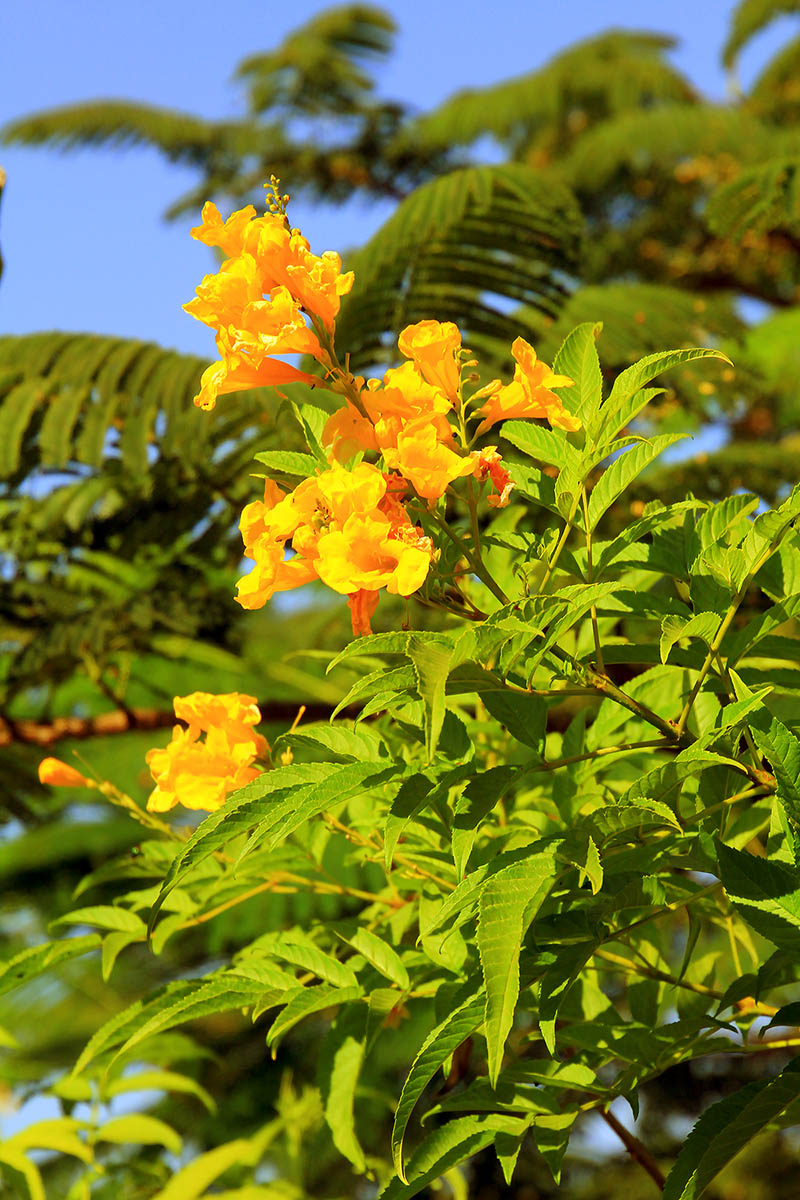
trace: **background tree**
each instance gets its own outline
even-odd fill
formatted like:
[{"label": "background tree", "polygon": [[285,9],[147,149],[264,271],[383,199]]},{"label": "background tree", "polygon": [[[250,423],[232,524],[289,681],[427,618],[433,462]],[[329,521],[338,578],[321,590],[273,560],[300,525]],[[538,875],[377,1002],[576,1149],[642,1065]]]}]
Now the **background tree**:
[{"label": "background tree", "polygon": [[[351,6],[321,14],[271,53],[253,55],[238,68],[246,102],[240,121],[211,122],[138,104],[98,102],[26,118],[5,129],[6,140],[47,145],[148,144],[197,169],[197,185],[168,215],[193,213],[207,197],[224,206],[260,197],[262,180],[275,171],[290,189],[335,204],[355,194],[398,200],[394,215],[351,260],[358,282],[343,308],[337,332],[359,370],[393,360],[397,331],[410,321],[449,314],[493,374],[507,340],[522,332],[550,362],[565,332],[581,320],[602,320],[601,359],[610,377],[644,354],[665,346],[718,345],[732,357],[733,369],[673,371],[649,422],[666,432],[691,420],[702,450],[646,474],[632,503],[694,494],[719,498],[746,487],[771,503],[795,481],[799,439],[796,377],[800,363],[800,36],[788,42],[745,93],[738,87],[727,105],[711,105],[668,61],[669,37],[618,30],[573,47],[542,68],[492,88],[462,92],[429,114],[377,99],[370,72],[391,49],[392,23],[379,9]],[[277,611],[245,626],[232,617],[231,591],[241,549],[235,519],[252,492],[246,473],[254,452],[277,445],[258,393],[235,396],[209,416],[191,407],[202,361],[117,337],[47,333],[0,340],[0,547],[4,585],[0,610],[5,656],[0,689],[0,764],[10,825],[0,856],[11,935],[18,947],[44,939],[47,923],[73,905],[71,890],[90,864],[98,869],[94,902],[102,901],[106,863],[120,853],[133,880],[138,874],[130,821],[38,788],[34,769],[44,746],[68,755],[71,735],[92,736],[83,751],[98,770],[143,795],[142,752],[157,739],[149,729],[171,723],[170,697],[213,677],[214,690],[261,688],[267,672],[275,731],[288,726],[302,702],[322,716],[345,695],[349,679],[326,680],[314,660],[291,660],[298,614]],[[302,1089],[313,1076],[305,1037],[287,1043],[296,1070],[291,1084],[263,1059],[263,1040],[243,1025],[221,1029],[211,1020],[200,1029],[194,1073],[211,1091],[236,1097],[236,1104],[204,1123],[199,1110],[187,1116],[199,1147],[235,1137],[247,1114],[273,1102],[282,1119],[281,1168],[291,1176],[294,1129],[325,1141],[311,1095]],[[8,1055],[7,1080],[22,1089],[72,1060],[103,1011],[122,1007],[148,978],[168,978],[176,962],[131,952],[101,989],[80,959],[64,967],[57,990],[16,993],[0,1015],[22,1044]],[[188,933],[179,961],[196,967],[269,923],[308,921],[307,902],[288,893],[259,900]],[[644,1113],[653,1122],[669,1104],[677,1121],[734,1084],[726,1067],[701,1079],[687,1066]],[[746,0],[737,6],[723,57],[734,81],[739,53],[759,30],[794,3]],[[625,1164],[598,1175],[574,1159],[568,1186],[589,1197],[635,1188]],[[753,1180],[772,1178],[770,1196],[788,1195],[783,1144],[763,1142],[752,1151]],[[340,617],[320,604],[302,619],[316,623],[319,650],[342,644]],[[303,1183],[312,1195],[348,1191],[347,1178],[325,1179],[331,1163],[320,1148],[317,1173]],[[518,1195],[555,1194],[541,1161],[525,1164]],[[476,148],[488,135],[504,157],[496,166],[478,165]],[[493,1195],[500,1185],[489,1166],[476,1194]],[[748,1159],[725,1195],[747,1186]],[[374,1085],[392,1087],[392,1063]]]}]

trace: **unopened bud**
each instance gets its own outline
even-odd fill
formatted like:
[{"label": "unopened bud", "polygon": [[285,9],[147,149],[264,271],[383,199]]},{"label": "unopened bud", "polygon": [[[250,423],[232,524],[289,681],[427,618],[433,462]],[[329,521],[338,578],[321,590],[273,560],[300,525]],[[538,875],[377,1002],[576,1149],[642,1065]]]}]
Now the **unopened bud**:
[{"label": "unopened bud", "polygon": [[39,763],[38,773],[40,782],[53,786],[62,787],[95,787],[94,783],[70,765],[54,757],[47,757]]}]

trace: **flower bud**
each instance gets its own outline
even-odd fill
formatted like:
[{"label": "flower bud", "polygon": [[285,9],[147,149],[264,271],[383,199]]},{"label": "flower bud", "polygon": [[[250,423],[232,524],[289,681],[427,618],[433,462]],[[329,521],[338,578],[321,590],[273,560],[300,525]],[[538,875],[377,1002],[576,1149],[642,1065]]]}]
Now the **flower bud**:
[{"label": "flower bud", "polygon": [[54,757],[47,757],[39,763],[38,773],[40,782],[53,786],[62,787],[75,787],[94,786],[93,782],[87,779],[84,775],[68,764]]}]

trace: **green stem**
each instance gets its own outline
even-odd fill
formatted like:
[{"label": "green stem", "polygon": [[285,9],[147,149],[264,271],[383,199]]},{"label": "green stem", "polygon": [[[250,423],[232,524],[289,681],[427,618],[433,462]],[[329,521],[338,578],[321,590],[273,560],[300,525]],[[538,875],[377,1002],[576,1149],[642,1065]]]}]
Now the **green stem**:
[{"label": "green stem", "polygon": [[635,752],[643,749],[658,748],[665,748],[671,744],[664,739],[657,739],[648,741],[628,743],[610,747],[604,747],[597,750],[563,758],[530,765],[525,768],[525,773],[529,772],[554,770],[565,766],[606,756],[611,754]]},{"label": "green stem", "polygon": [[430,510],[430,516],[449,538],[467,560],[474,573],[503,605],[510,603],[509,599],[496,582],[486,568],[482,560],[476,559],[466,542],[462,539],[452,530],[447,522],[434,510]]},{"label": "green stem", "polygon": [[[590,527],[588,505],[585,486],[581,488],[581,498],[583,509],[586,541],[587,561],[587,581],[590,585],[593,581],[592,536]],[[590,608],[590,614],[592,625],[597,665],[599,670],[604,673],[605,669],[600,639],[596,606],[592,604]]]},{"label": "green stem", "polygon": [[574,520],[580,500],[580,493],[575,499],[566,521],[564,529],[553,553],[539,586],[539,590],[542,591],[548,582],[556,566],[567,540],[574,526]]}]

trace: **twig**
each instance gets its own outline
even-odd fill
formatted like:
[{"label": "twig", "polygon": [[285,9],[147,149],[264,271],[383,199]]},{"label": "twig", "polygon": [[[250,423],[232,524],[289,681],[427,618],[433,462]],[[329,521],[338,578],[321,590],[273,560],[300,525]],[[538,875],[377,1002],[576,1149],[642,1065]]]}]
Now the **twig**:
[{"label": "twig", "polygon": [[659,1188],[663,1192],[665,1184],[665,1178],[654,1158],[640,1140],[633,1134],[627,1130],[608,1109],[598,1109],[599,1113],[602,1118],[620,1139],[630,1155],[651,1177]]}]

